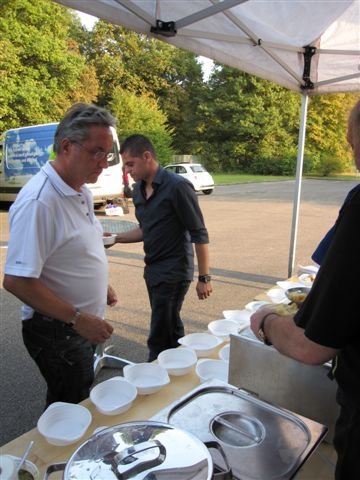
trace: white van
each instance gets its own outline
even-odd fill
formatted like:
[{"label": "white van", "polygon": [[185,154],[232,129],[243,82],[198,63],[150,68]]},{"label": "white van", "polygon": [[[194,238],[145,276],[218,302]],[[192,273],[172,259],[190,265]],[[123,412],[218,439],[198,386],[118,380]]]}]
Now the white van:
[{"label": "white van", "polygon": [[[53,154],[52,148],[54,140],[54,136],[58,123],[45,124],[18,128],[9,130],[4,133],[0,141],[0,201],[14,201],[17,194],[25,183],[34,175],[35,175]],[[111,128],[114,140],[113,147],[113,160],[109,163],[109,167],[103,170],[96,183],[87,185],[93,194],[95,206],[100,206],[123,195],[122,161],[119,152],[119,143],[115,128]]]}]

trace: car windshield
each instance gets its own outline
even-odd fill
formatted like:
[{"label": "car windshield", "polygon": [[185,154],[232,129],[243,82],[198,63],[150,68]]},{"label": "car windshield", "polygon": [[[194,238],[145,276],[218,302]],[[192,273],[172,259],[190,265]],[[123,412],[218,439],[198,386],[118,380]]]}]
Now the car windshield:
[{"label": "car windshield", "polygon": [[190,167],[193,172],[195,173],[206,172],[206,169],[201,165],[193,165]]}]

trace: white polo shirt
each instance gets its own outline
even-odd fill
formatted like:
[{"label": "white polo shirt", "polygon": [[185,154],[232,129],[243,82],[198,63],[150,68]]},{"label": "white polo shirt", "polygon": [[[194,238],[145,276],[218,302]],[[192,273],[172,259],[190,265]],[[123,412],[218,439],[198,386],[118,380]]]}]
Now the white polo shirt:
[{"label": "white polo shirt", "polygon": [[[10,234],[5,272],[10,275],[40,279],[55,295],[85,312],[104,317],[107,298],[108,272],[108,264],[102,239],[102,228],[93,211],[92,195],[89,189],[84,185],[79,193],[64,182],[49,161],[22,189],[9,211]],[[25,304],[22,309],[22,320],[31,318],[33,310]]]}]

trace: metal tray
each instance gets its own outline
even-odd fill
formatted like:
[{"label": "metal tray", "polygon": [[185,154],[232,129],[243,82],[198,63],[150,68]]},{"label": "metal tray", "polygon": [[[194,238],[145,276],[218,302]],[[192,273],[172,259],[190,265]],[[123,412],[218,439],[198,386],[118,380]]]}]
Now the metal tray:
[{"label": "metal tray", "polygon": [[[248,393],[223,382],[209,381],[195,389],[157,414],[153,419],[165,422],[190,432],[204,442],[215,442],[219,444],[232,470],[233,478],[238,480],[281,479],[291,479],[326,434],[326,427],[315,422],[257,399]],[[223,466],[217,465],[220,471]],[[214,459],[215,465],[218,459]]]}]

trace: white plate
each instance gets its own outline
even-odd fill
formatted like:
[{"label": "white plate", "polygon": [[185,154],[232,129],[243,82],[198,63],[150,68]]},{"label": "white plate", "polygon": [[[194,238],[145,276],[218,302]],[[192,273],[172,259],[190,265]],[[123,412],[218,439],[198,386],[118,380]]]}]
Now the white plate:
[{"label": "white plate", "polygon": [[137,390],[135,386],[122,377],[113,377],[96,385],[90,392],[90,399],[100,413],[107,415],[116,415],[127,411],[131,406],[137,395]]},{"label": "white plate", "polygon": [[229,341],[230,339],[229,335],[238,333],[239,327],[238,323],[236,321],[229,319],[222,319],[213,321],[208,324],[208,330],[214,335],[218,337],[223,341]]},{"label": "white plate", "polygon": [[124,377],[137,388],[138,394],[145,395],[155,393],[170,382],[170,379],[166,369],[160,365],[152,363],[140,363],[136,364],[126,365],[123,369]]},{"label": "white plate", "polygon": [[62,402],[55,402],[48,407],[40,417],[37,423],[37,428],[41,435],[43,435],[50,444],[60,446],[65,445],[69,445],[76,442],[84,435],[92,420],[91,414],[89,410],[81,405]]},{"label": "white plate", "polygon": [[222,340],[215,336],[209,333],[191,333],[177,340],[182,345],[186,346],[194,350],[198,358],[199,357],[204,357],[211,354],[222,342]]},{"label": "white plate", "polygon": [[298,265],[298,272],[299,274],[304,273],[313,274],[317,274],[319,267],[318,265],[307,265],[309,266]]},{"label": "white plate", "polygon": [[165,368],[170,375],[178,376],[186,374],[192,370],[197,361],[196,353],[192,349],[184,347],[179,347],[177,348],[168,349],[163,351],[159,354],[157,359],[160,365]]},{"label": "white plate", "polygon": [[300,282],[286,281],[279,281],[275,283],[285,291],[291,288],[299,287],[303,287],[304,285],[304,284]]},{"label": "white plate", "polygon": [[103,238],[103,242],[104,246],[114,245],[116,238],[116,234],[112,234],[110,235],[101,237]]},{"label": "white plate", "polygon": [[201,382],[204,382],[211,379],[215,379],[223,381],[228,383],[228,379],[229,363],[224,360],[200,359],[197,364],[196,368],[196,372]]},{"label": "white plate", "polygon": [[229,362],[230,350],[230,344],[225,344],[219,351],[219,358],[222,360]]},{"label": "white plate", "polygon": [[246,306],[245,304],[245,309],[246,309],[251,313],[253,313],[259,309],[267,305],[272,305],[272,303],[271,302],[261,301],[251,301],[253,302],[249,302]]}]

